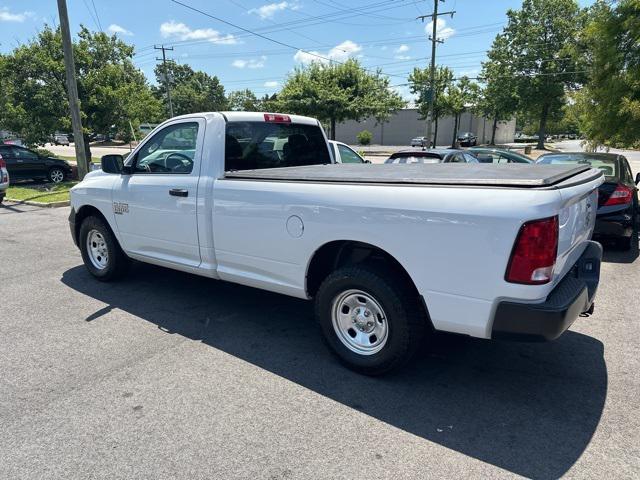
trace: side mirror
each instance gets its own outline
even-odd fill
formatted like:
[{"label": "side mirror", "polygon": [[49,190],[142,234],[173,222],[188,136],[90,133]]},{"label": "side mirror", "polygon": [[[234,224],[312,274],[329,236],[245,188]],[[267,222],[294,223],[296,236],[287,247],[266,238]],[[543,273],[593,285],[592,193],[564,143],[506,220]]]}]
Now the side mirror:
[{"label": "side mirror", "polygon": [[122,173],[124,165],[124,156],[117,154],[110,154],[102,156],[101,161],[101,168],[105,173],[120,174]]},{"label": "side mirror", "polygon": [[371,164],[372,162],[370,160],[366,160],[366,158],[363,163],[367,164]]},{"label": "side mirror", "polygon": [[636,176],[635,180],[636,184],[636,185],[640,184],[640,174],[639,172]]}]

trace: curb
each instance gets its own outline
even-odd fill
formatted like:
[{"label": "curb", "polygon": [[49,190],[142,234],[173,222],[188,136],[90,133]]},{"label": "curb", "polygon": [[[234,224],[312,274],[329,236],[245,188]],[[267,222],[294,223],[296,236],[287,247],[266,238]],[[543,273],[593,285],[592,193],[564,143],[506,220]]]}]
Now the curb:
[{"label": "curb", "polygon": [[5,200],[16,204],[21,204],[40,207],[45,208],[56,208],[61,207],[70,206],[70,201],[65,201],[51,202],[49,203],[33,201],[25,200],[17,200],[6,197]]}]

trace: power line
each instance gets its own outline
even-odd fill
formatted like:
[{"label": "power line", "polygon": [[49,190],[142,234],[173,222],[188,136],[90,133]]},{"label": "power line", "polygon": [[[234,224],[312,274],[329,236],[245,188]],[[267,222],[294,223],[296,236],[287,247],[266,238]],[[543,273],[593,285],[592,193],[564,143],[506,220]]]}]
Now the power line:
[{"label": "power line", "polygon": [[[299,28],[312,26],[327,23],[330,21],[336,21],[335,17],[342,19],[356,17],[362,15],[369,9],[373,9],[374,12],[382,11],[397,8],[397,4],[395,1],[393,6],[388,6],[390,2],[386,1],[380,2],[364,6],[356,7],[343,12],[334,12],[316,16],[309,17],[306,19],[295,20],[276,24],[272,27],[262,27],[254,29],[249,33],[241,27],[227,22],[227,24],[237,28],[240,32],[230,32],[229,34],[239,38],[259,33],[276,33],[294,25],[299,25]],[[164,44],[168,45],[206,43],[210,40],[182,40],[182,41],[168,42]],[[196,11],[194,7],[178,2],[174,2]],[[412,0],[408,5],[419,3],[426,0]],[[344,16],[346,11],[351,13],[347,16]],[[199,10],[199,13],[205,13]]]},{"label": "power line", "polygon": [[[294,30],[290,28],[286,28],[286,30],[296,35],[311,41],[316,42],[318,41],[314,39]],[[226,0],[244,10],[248,11],[247,7],[243,5],[239,2],[235,0]],[[269,18],[267,18],[268,21],[273,24],[278,25],[278,23],[274,21]]]},{"label": "power line", "polygon": [[99,24],[94,15],[94,14],[89,6],[89,5],[87,2],[87,0],[83,0],[83,2],[95,26],[100,30]]},{"label": "power line", "polygon": [[338,61],[311,51],[305,50],[295,46],[269,37],[233,23],[198,9],[194,7],[181,2],[178,0],[171,0],[172,2],[220,22],[238,29],[250,34],[291,49],[302,52],[306,54],[326,61],[330,63],[333,62],[339,64],[344,64],[344,62]]},{"label": "power line", "polygon": [[104,33],[102,28],[98,12],[97,11],[94,0],[91,0],[92,6],[93,4],[93,9],[95,13],[99,29],[100,29],[100,31]]}]

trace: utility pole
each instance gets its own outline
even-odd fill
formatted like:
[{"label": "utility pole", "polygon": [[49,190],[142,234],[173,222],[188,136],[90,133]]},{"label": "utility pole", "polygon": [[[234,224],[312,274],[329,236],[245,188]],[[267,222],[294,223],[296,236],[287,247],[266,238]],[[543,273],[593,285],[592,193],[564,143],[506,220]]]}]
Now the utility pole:
[{"label": "utility pole", "polygon": [[162,58],[157,58],[156,56],[156,61],[162,61],[163,63],[164,76],[165,84],[167,92],[168,106],[169,104],[170,117],[174,116],[172,103],[171,96],[170,79],[169,78],[166,60],[166,51],[173,51],[173,47],[164,47],[164,45],[159,46],[161,47],[154,46],[155,50],[162,50]]},{"label": "utility pole", "polygon": [[67,90],[73,130],[74,136],[74,142],[79,179],[82,180],[88,171],[88,165],[85,148],[80,111],[73,53],[70,32],[66,0],[57,0],[62,38],[66,75]]},{"label": "utility pole", "polygon": [[[437,39],[437,20],[439,15],[449,15],[452,17],[457,12],[451,11],[438,13],[438,3],[446,0],[434,0],[433,14],[419,16],[416,18],[423,21],[427,18],[431,18],[432,22],[432,34],[428,38],[432,43],[431,47],[430,82],[430,90],[428,98],[428,113],[426,133],[427,142],[430,143],[433,129],[433,114],[435,95],[435,90],[434,86],[435,78],[435,69],[436,49],[437,43],[444,43],[444,39]],[[433,142],[433,146],[435,147],[436,140],[434,137]]]}]

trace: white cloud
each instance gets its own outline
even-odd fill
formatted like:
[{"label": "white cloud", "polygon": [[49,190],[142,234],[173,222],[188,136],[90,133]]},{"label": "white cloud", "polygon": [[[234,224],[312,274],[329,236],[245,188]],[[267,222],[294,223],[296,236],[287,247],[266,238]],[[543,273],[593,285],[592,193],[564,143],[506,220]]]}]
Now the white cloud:
[{"label": "white cloud", "polygon": [[316,61],[322,63],[328,63],[328,60],[344,61],[362,50],[361,46],[350,40],[347,40],[334,47],[325,53],[314,51],[307,52],[298,50],[294,56],[294,60],[301,63],[306,64]]},{"label": "white cloud", "polygon": [[[438,39],[446,40],[455,34],[455,29],[446,26],[446,22],[444,19],[438,18],[436,22],[436,34]],[[433,22],[429,22],[425,27],[425,31],[428,35],[432,35],[433,26]]]},{"label": "white cloud", "polygon": [[222,34],[218,31],[210,28],[202,29],[192,29],[183,23],[172,21],[162,23],[160,27],[160,33],[165,38],[178,38],[181,40],[207,40],[213,43],[229,45],[238,43],[237,39],[232,34]]},{"label": "white cloud", "polygon": [[126,29],[119,25],[115,24],[111,24],[107,29],[107,31],[113,34],[119,34],[127,36],[132,36],[133,34],[132,32]]},{"label": "white cloud", "polygon": [[394,50],[395,55],[394,58],[400,60],[410,60],[412,56],[406,55],[401,55],[406,52],[410,49],[407,45],[403,44],[398,47],[398,48]]},{"label": "white cloud", "polygon": [[276,3],[266,4],[260,7],[251,9],[247,13],[259,15],[261,19],[272,19],[276,12],[281,11],[287,9],[296,10],[300,7],[295,3],[284,1],[280,1],[282,2]]},{"label": "white cloud", "polygon": [[0,10],[0,21],[9,22],[24,22],[28,18],[33,17],[33,12],[26,11],[21,13],[14,13],[10,12],[8,7],[2,7]]},{"label": "white cloud", "polygon": [[280,83],[277,81],[268,81],[264,83],[264,87],[273,88],[278,87]]},{"label": "white cloud", "polygon": [[242,68],[256,69],[263,68],[267,59],[267,56],[262,56],[258,59],[250,59],[246,60],[242,59],[238,59],[232,62],[232,66],[237,68],[244,69]]}]

